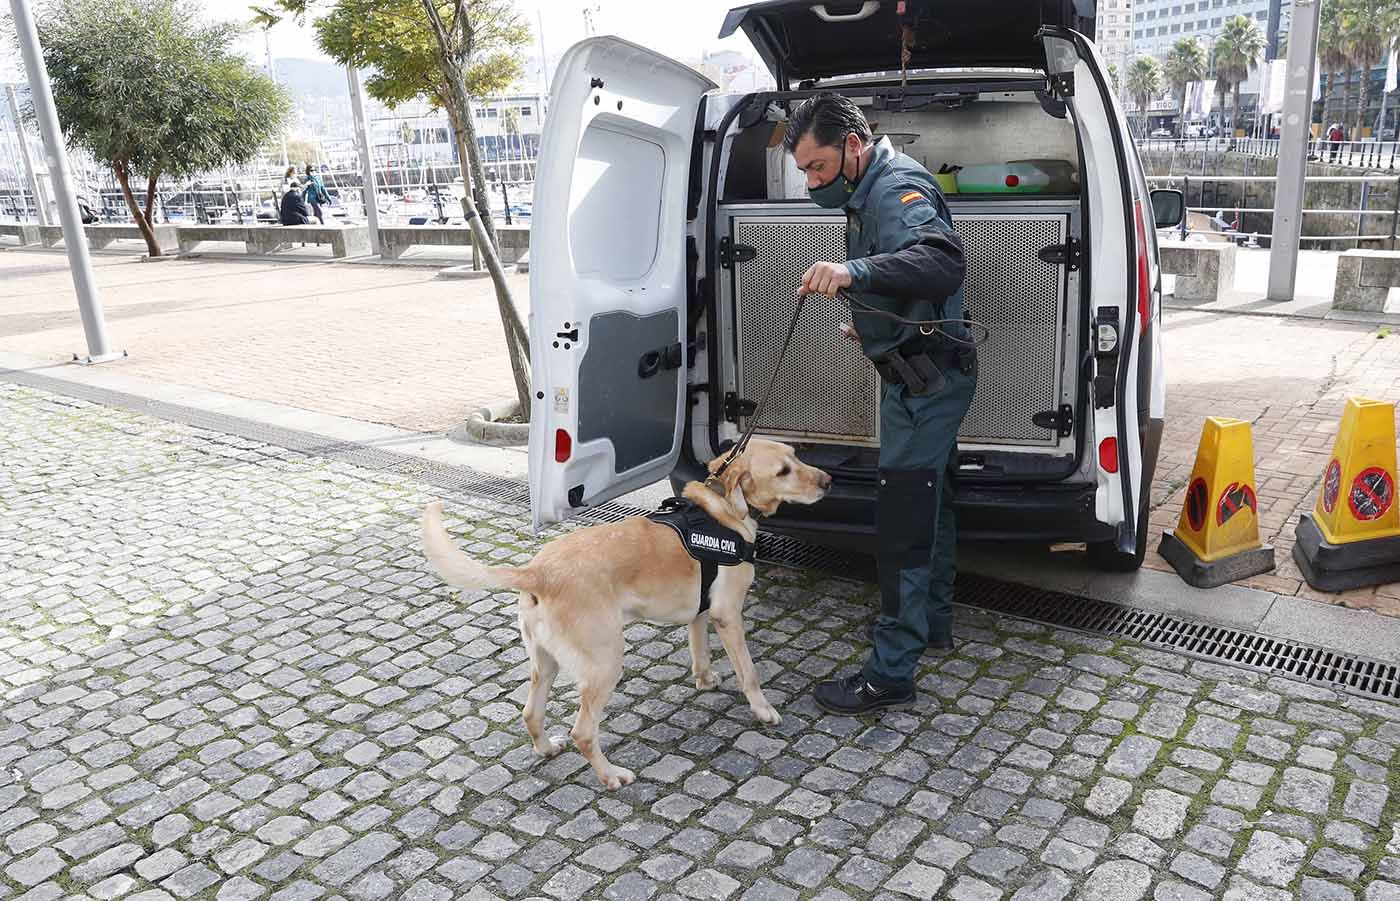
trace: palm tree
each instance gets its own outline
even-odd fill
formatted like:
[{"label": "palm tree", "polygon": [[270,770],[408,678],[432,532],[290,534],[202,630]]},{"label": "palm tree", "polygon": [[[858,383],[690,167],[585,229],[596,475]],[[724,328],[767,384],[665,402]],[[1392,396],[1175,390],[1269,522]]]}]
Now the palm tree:
[{"label": "palm tree", "polygon": [[1139,57],[1131,64],[1127,77],[1127,87],[1140,112],[1143,137],[1147,134],[1147,116],[1150,103],[1162,90],[1162,73],[1160,65],[1154,57]]},{"label": "palm tree", "polygon": [[1179,39],[1168,53],[1164,69],[1165,78],[1173,90],[1179,94],[1180,100],[1178,123],[1178,137],[1184,137],[1185,115],[1188,83],[1203,80],[1207,65],[1207,60],[1205,52],[1199,41],[1194,37]]},{"label": "palm tree", "polygon": [[[1334,0],[1322,4],[1320,11],[1318,46],[1318,59],[1325,78],[1322,93],[1323,102],[1322,125],[1325,130],[1333,120],[1331,113],[1332,103],[1331,96],[1336,87],[1337,73],[1347,65],[1347,57],[1342,33],[1339,3]],[[1345,97],[1345,85],[1342,91]]]},{"label": "palm tree", "polygon": [[1237,126],[1240,115],[1240,87],[1258,63],[1266,46],[1265,37],[1253,19],[1243,16],[1237,16],[1226,23],[1216,42],[1215,48],[1216,58],[1215,68],[1217,80],[1222,84],[1222,100],[1224,95],[1224,85],[1228,85],[1233,91],[1233,120]]},{"label": "palm tree", "polygon": [[1342,47],[1349,65],[1361,69],[1360,82],[1357,89],[1357,107],[1355,121],[1356,134],[1358,138],[1368,109],[1372,71],[1391,41],[1394,0],[1341,0],[1339,12]]}]

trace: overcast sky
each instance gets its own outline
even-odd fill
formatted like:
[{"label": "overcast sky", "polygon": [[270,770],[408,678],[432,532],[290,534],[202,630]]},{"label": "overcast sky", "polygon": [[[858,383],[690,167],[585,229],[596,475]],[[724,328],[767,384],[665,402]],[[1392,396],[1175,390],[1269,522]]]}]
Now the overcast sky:
[{"label": "overcast sky", "polygon": [[[542,19],[545,48],[551,61],[556,61],[565,49],[585,36],[584,9],[592,10],[596,33],[618,35],[671,56],[697,58],[705,51],[735,49],[752,53],[750,45],[742,35],[720,41],[716,37],[727,10],[745,0],[550,0],[515,0],[537,37],[533,53],[538,55],[540,23]],[[272,51],[275,57],[325,59],[316,47],[312,30],[287,20],[271,30]],[[272,5],[244,0],[201,0],[212,18],[248,21],[252,5]],[[0,80],[22,80],[22,66],[6,51],[0,51]],[[251,34],[240,46],[251,57],[260,62],[265,57],[261,34]]]}]

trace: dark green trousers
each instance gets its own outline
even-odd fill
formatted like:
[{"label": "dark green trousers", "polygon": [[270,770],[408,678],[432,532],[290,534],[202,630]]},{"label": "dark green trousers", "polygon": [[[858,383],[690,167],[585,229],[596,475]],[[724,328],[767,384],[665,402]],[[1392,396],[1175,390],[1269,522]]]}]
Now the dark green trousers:
[{"label": "dark green trousers", "polygon": [[951,639],[953,620],[952,604],[956,565],[956,522],[949,474],[954,466],[958,431],[972,400],[977,376],[952,369],[945,373],[946,382],[938,392],[921,396],[910,395],[903,385],[884,384],[882,397],[878,492],[876,518],[881,606],[874,633],[874,647],[864,670],[866,679],[878,686],[912,686],[921,655],[931,641]]}]

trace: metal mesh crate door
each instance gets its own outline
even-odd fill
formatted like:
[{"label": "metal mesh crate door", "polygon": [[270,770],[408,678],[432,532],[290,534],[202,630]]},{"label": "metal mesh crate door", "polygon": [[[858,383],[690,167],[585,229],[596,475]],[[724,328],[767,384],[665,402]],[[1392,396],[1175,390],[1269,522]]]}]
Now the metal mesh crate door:
[{"label": "metal mesh crate door", "polygon": [[[967,443],[1054,445],[1059,436],[1033,424],[1033,415],[1059,407],[1064,303],[1063,267],[1043,261],[1038,254],[1046,247],[1064,242],[1068,219],[1062,215],[956,215],[955,226],[964,242],[968,265],[965,295],[967,313],[992,328],[992,340],[981,349],[978,389],[959,436]],[[839,301],[813,296],[802,314],[785,367],[763,414],[760,431],[767,434],[873,444],[878,440],[878,377],[855,343],[841,338],[838,325],[850,319],[849,307]],[[741,396],[754,400],[771,377],[796,300],[795,287],[812,261],[845,259],[844,220],[827,217],[788,217],[734,219],[735,242],[755,248],[754,259],[737,264],[740,363],[739,386]]]}]

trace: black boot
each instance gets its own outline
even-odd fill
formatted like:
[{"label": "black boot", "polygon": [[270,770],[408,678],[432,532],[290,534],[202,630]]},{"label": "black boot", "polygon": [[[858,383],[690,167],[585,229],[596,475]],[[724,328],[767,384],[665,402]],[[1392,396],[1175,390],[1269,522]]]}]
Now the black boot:
[{"label": "black boot", "polygon": [[946,613],[929,613],[929,641],[927,646],[928,650],[938,653],[945,654],[954,650],[953,631],[953,617],[951,611]]},{"label": "black boot", "polygon": [[916,698],[913,687],[897,688],[879,688],[869,683],[860,672],[842,679],[824,681],[817,686],[813,696],[818,706],[829,713],[847,715],[857,715],[876,710],[912,702]]}]

